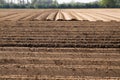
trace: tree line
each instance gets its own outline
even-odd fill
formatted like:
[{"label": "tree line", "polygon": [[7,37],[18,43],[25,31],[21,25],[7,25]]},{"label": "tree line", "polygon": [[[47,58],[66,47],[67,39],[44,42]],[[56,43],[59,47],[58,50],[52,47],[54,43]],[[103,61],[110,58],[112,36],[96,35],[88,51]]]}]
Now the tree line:
[{"label": "tree line", "polygon": [[72,0],[72,1],[68,3],[64,3],[60,4],[56,1],[58,0],[0,0],[0,8],[120,8],[120,0],[100,0],[88,3],[74,2],[74,0]]}]

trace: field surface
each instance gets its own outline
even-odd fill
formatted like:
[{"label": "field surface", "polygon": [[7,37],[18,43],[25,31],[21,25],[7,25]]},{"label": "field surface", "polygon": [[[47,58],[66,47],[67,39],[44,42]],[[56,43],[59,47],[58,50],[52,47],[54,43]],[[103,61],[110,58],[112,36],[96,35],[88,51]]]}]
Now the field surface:
[{"label": "field surface", "polygon": [[[2,10],[1,8],[0,13],[0,80],[120,80],[120,24],[119,19],[120,21],[119,15],[120,9],[103,9],[97,10],[93,9],[83,10],[85,9],[79,10],[68,10],[70,9],[62,10],[11,10]],[[82,15],[83,20],[78,21],[81,17],[78,15]],[[92,19],[94,15],[95,19]],[[76,19],[74,19],[69,17],[73,17]],[[69,19],[71,21],[65,21]],[[96,16],[101,15],[102,16]],[[62,19],[61,17],[62,14]]]},{"label": "field surface", "polygon": [[88,20],[89,21],[107,21],[105,22],[110,21],[120,21],[120,9],[50,9],[30,10],[29,9],[27,10],[22,9],[14,10],[10,9],[12,10],[7,10],[1,9],[0,12],[0,21],[5,21],[5,20],[9,21],[13,20],[11,21],[17,21],[17,20],[21,21],[22,20],[27,21],[25,20],[40,21],[68,21],[72,20],[73,22],[73,20],[80,21]]}]

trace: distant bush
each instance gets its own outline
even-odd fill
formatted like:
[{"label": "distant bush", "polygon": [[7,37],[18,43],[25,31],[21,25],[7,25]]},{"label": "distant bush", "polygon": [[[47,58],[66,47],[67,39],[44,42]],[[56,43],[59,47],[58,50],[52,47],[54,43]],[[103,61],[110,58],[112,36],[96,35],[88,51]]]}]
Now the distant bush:
[{"label": "distant bush", "polygon": [[37,0],[31,0],[34,2],[31,3],[27,2],[29,3],[23,3],[15,4],[14,2],[12,3],[5,2],[5,0],[0,0],[0,8],[120,8],[120,0],[101,0],[93,2],[87,3],[74,2],[73,4],[73,2],[67,3],[58,4],[57,0],[55,0],[49,4],[41,3],[38,2],[40,1],[36,2],[35,1]]}]

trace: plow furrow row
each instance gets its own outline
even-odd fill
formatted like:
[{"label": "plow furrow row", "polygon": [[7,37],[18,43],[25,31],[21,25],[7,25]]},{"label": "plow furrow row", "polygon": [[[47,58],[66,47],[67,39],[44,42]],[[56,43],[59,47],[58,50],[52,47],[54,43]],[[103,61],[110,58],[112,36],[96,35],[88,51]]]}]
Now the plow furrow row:
[{"label": "plow furrow row", "polygon": [[12,9],[8,10],[4,9],[4,10],[0,9],[0,80],[120,80],[120,18],[119,9],[38,9],[34,10],[28,9],[26,10],[22,9],[14,10]]},{"label": "plow furrow row", "polygon": [[[33,17],[35,14],[35,13],[34,13],[30,11],[26,11],[26,12],[31,14],[32,15],[27,15],[29,16],[22,14],[18,15],[14,14],[9,16],[9,13],[8,16],[1,15],[2,19],[1,17],[0,21],[9,20],[13,20],[18,21],[19,19],[25,21],[23,20],[31,21],[29,20],[38,21],[103,21],[107,22],[112,21],[118,21],[119,23],[120,19],[118,16],[119,14],[113,16],[113,14],[117,14],[115,12],[111,12],[109,9],[108,12],[102,11],[104,10],[98,10],[100,11],[96,12],[93,10],[87,10],[89,11],[81,10],[82,11],[75,9],[77,10],[70,9],[72,10],[67,10],[59,9],[61,10],[57,9],[59,10],[43,10],[45,11],[40,10],[37,12],[36,13],[36,16],[39,12],[39,15],[35,17]],[[20,11],[19,12],[19,13],[23,13],[23,10],[22,10]],[[4,12],[0,13],[3,14],[4,14]],[[11,11],[10,13],[12,13]]]}]

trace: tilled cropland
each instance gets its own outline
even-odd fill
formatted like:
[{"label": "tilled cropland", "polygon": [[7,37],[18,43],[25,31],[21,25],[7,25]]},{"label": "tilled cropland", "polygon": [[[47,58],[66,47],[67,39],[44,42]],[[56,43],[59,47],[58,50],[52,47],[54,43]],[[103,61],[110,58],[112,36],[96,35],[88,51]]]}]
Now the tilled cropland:
[{"label": "tilled cropland", "polygon": [[[64,10],[51,9],[47,10],[42,9],[38,10],[16,10],[10,9],[12,10],[0,10],[0,80],[119,80],[120,78],[120,24],[119,19],[120,21],[119,15],[120,9],[91,9],[85,10],[83,9],[79,10],[71,9],[73,10],[68,9]],[[82,19],[80,20],[81,17],[76,17],[81,15]],[[92,20],[93,15],[96,17]],[[100,14],[102,16],[95,16]]]},{"label": "tilled cropland", "polygon": [[27,10],[21,9],[16,10],[12,9],[9,10],[5,9],[0,9],[0,21],[18,21],[16,20],[22,21],[20,20],[25,21],[27,20],[32,21],[76,21],[74,20],[79,21],[107,21],[105,22],[112,21],[118,21],[119,23],[120,19],[120,9],[42,9],[38,10],[37,8],[37,10],[31,9],[33,10],[29,9],[25,9]]}]

